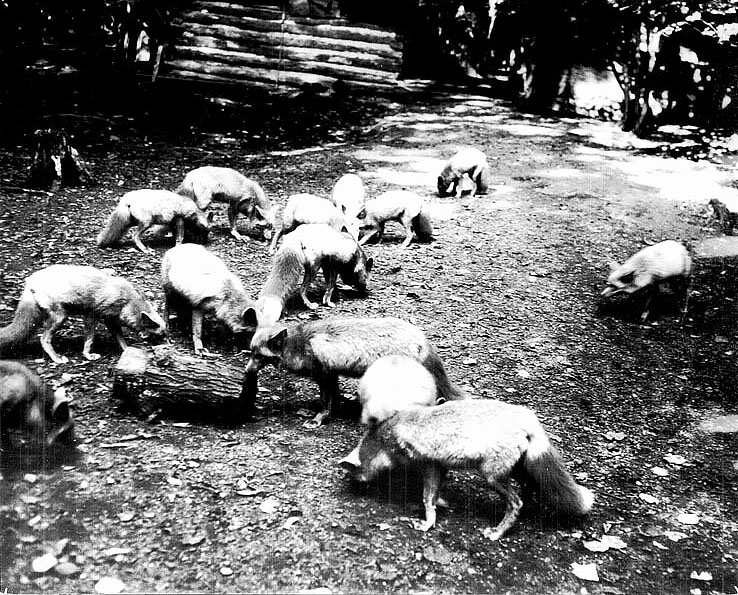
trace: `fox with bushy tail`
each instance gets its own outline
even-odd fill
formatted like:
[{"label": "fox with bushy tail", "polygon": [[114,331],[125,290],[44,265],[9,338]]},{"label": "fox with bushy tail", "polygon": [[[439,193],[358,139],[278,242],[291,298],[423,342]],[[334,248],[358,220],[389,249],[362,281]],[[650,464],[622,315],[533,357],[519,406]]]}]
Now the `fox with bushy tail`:
[{"label": "fox with bushy tail", "polygon": [[141,241],[141,234],[154,225],[174,225],[176,229],[176,244],[180,244],[184,241],[185,225],[188,224],[196,229],[201,237],[207,238],[210,225],[210,218],[190,200],[167,190],[142,189],[132,191],[125,194],[109,217],[103,230],[97,235],[96,242],[99,247],[108,247],[117,243],[131,226],[137,225],[132,238],[135,245],[142,253],[151,252]]},{"label": "fox with bushy tail", "polygon": [[425,367],[435,379],[439,397],[446,399],[465,399],[469,396],[449,379],[441,359],[420,328],[399,318],[375,318],[335,317],[329,319],[312,321],[289,327],[280,324],[257,328],[251,342],[251,356],[246,365],[241,402],[244,410],[249,411],[253,409],[257,389],[256,378],[257,372],[270,363],[304,377],[312,378],[319,384],[321,397],[321,410],[305,427],[315,428],[329,417],[340,396],[339,376],[361,377],[373,362],[384,355],[401,354],[413,358]]},{"label": "fox with bushy tail", "polygon": [[425,520],[414,523],[417,529],[426,531],[435,525],[437,504],[441,485],[449,469],[476,469],[485,479],[493,490],[503,497],[506,503],[505,515],[497,526],[484,528],[483,534],[490,540],[497,540],[516,523],[523,502],[511,478],[536,491],[558,513],[564,515],[584,515],[590,510],[594,500],[593,492],[575,482],[533,411],[527,408],[494,400],[479,399],[451,402],[429,407],[415,407],[398,412],[369,429],[358,446],[338,463],[359,481],[370,481],[379,473],[399,465],[413,464],[419,467],[423,475]]},{"label": "fox with bushy tail", "polygon": [[247,240],[239,233],[237,227],[237,218],[240,213],[248,217],[252,226],[258,221],[264,224],[263,237],[268,240],[275,225],[275,219],[278,206],[272,204],[259,183],[228,167],[202,166],[187,173],[184,179],[175,192],[194,201],[200,209],[206,210],[214,202],[226,203],[231,236],[244,242]]},{"label": "fox with bushy tail", "polygon": [[373,266],[373,259],[367,257],[356,241],[347,233],[337,231],[325,224],[305,224],[286,235],[282,244],[273,259],[272,269],[258,296],[257,305],[264,314],[263,324],[273,324],[278,321],[288,300],[299,293],[306,307],[314,311],[319,306],[308,298],[307,292],[318,271],[322,268],[326,282],[326,286],[322,301],[323,305],[330,307],[336,306],[331,300],[339,276],[362,295],[366,293],[368,278]]},{"label": "fox with bushy tail", "polygon": [[11,349],[29,338],[35,329],[44,320],[48,321],[41,336],[41,346],[55,363],[66,363],[68,358],[59,355],[54,349],[51,340],[70,314],[81,313],[85,319],[85,340],[83,348],[83,356],[89,360],[96,360],[101,356],[91,352],[96,322],[103,321],[122,349],[127,348],[120,326],[124,326],[141,331],[148,330],[156,334],[163,334],[165,323],[144,296],[127,280],[91,266],[73,265],[51,265],[32,274],[27,278],[11,325],[0,328],[0,354]]},{"label": "fox with bushy tail", "polygon": [[401,246],[404,249],[410,244],[414,237],[419,241],[428,242],[432,240],[433,232],[433,225],[422,198],[413,192],[400,190],[386,192],[367,202],[359,212],[357,217],[362,223],[362,228],[369,229],[359,242],[362,246],[372,238],[376,238],[377,242],[381,242],[384,232],[385,224],[390,221],[397,221],[404,227],[406,236]]}]

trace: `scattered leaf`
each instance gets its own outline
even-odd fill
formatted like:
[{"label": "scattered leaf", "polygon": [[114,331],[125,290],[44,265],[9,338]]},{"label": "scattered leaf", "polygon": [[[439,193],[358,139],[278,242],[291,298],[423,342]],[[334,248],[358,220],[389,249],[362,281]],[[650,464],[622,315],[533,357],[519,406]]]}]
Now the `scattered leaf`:
[{"label": "scattered leaf", "polygon": [[167,483],[174,486],[182,486],[183,484],[182,480],[178,478],[174,477],[168,477],[167,479]]},{"label": "scattered leaf", "polygon": [[224,566],[219,569],[220,574],[224,576],[229,576],[233,574],[233,570],[230,567]]},{"label": "scattered leaf", "polygon": [[531,373],[524,369],[521,369],[517,370],[516,375],[520,378],[524,379],[528,379],[532,377]]},{"label": "scattered leaf", "polygon": [[111,577],[103,577],[94,585],[95,592],[103,594],[117,594],[123,592],[126,588],[125,584],[117,578]]},{"label": "scattered leaf", "polygon": [[658,466],[654,466],[651,470],[653,474],[662,477],[669,475],[667,470],[663,468]]},{"label": "scattered leaf", "polygon": [[659,549],[663,550],[667,550],[668,548],[668,547],[653,539],[652,544]]},{"label": "scattered leaf", "polygon": [[606,439],[613,441],[621,441],[625,439],[626,435],[625,433],[621,432],[616,432],[608,431],[605,435]]},{"label": "scattered leaf", "polygon": [[235,493],[240,496],[249,497],[264,493],[264,490],[260,489],[246,489],[242,490],[237,490]]},{"label": "scattered leaf", "polygon": [[691,513],[682,513],[678,515],[677,520],[679,523],[687,525],[695,525],[699,523],[700,519],[698,515]]},{"label": "scattered leaf", "polygon": [[103,551],[103,555],[107,557],[113,557],[115,556],[129,554],[132,550],[129,548],[116,547],[112,547],[107,549]]},{"label": "scattered leaf", "polygon": [[646,493],[640,493],[639,496],[640,499],[649,504],[657,504],[661,501],[658,498]]},{"label": "scattered leaf", "polygon": [[583,580],[599,582],[599,578],[596,566],[594,563],[584,564],[579,564],[574,562],[570,564],[574,575]]},{"label": "scattered leaf", "polygon": [[58,560],[52,553],[48,553],[36,558],[32,562],[31,566],[33,571],[37,573],[43,573],[47,572],[57,565]]},{"label": "scattered leaf", "polygon": [[672,531],[666,530],[668,531],[664,531],[664,536],[671,541],[677,542],[688,537],[687,534],[677,531]]},{"label": "scattered leaf", "polygon": [[135,517],[135,513],[131,512],[124,512],[126,513],[122,513],[118,514],[118,517],[121,522],[130,522]]},{"label": "scattered leaf", "polygon": [[259,506],[261,511],[268,514],[272,514],[278,510],[279,506],[279,501],[274,498],[266,498]]},{"label": "scattered leaf", "polygon": [[301,519],[300,518],[299,516],[290,516],[285,522],[283,526],[283,528],[289,529],[290,528]]},{"label": "scattered leaf", "polygon": [[77,574],[81,572],[81,568],[75,564],[71,562],[64,562],[57,564],[54,568],[54,572],[61,576],[71,576]]},{"label": "scattered leaf", "polygon": [[690,578],[694,580],[709,581],[713,580],[713,575],[707,571],[703,571],[699,573],[694,571],[690,574]]},{"label": "scattered leaf", "polygon": [[384,531],[390,529],[391,527],[392,526],[388,523],[381,523],[377,526],[380,531]]},{"label": "scattered leaf", "polygon": [[473,358],[467,358],[463,360],[462,359],[462,363],[469,366],[476,365],[477,363],[477,359]]},{"label": "scattered leaf", "polygon": [[663,457],[667,462],[676,465],[683,465],[686,463],[686,459],[682,456],[669,453]]},{"label": "scattered leaf", "polygon": [[201,534],[197,534],[189,536],[182,539],[182,544],[189,546],[199,545],[201,543],[205,540],[205,535]]},{"label": "scattered leaf", "polygon": [[38,475],[30,473],[26,473],[23,477],[23,480],[29,483],[36,483],[38,479]]}]

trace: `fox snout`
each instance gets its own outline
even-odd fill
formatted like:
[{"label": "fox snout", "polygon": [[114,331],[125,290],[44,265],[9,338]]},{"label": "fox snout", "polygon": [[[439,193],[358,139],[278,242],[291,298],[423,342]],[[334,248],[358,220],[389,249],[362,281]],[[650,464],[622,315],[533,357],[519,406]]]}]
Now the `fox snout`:
[{"label": "fox snout", "polygon": [[362,472],[359,454],[359,449],[358,447],[338,462],[338,465],[350,474],[356,481],[364,482],[368,481],[366,475]]},{"label": "fox snout", "polygon": [[258,372],[262,367],[257,360],[256,361],[252,356],[248,361],[245,368],[245,374],[254,374]]}]

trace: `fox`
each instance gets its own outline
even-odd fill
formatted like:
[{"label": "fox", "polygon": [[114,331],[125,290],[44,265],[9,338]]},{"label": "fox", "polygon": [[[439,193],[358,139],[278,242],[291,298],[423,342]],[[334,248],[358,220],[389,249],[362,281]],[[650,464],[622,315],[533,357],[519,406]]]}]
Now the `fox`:
[{"label": "fox", "polygon": [[491,171],[486,156],[481,150],[474,148],[463,148],[453,155],[447,162],[437,180],[437,190],[440,197],[453,195],[460,196],[458,187],[463,175],[467,174],[474,184],[474,194],[486,194],[491,184]]},{"label": "fox", "polygon": [[19,430],[30,436],[34,443],[49,447],[56,442],[70,442],[74,435],[74,420],[69,408],[69,400],[51,389],[33,370],[18,362],[0,359],[0,430],[3,452],[13,446],[11,435],[12,430]]},{"label": "fox", "polygon": [[350,219],[355,218],[358,213],[365,203],[365,190],[362,179],[356,174],[350,173],[342,175],[333,187],[331,198],[332,203],[341,210],[345,216]]},{"label": "fox", "polygon": [[11,324],[0,329],[0,353],[26,340],[43,319],[47,322],[40,339],[43,350],[56,363],[66,363],[69,359],[56,353],[51,340],[70,314],[82,314],[85,321],[85,338],[82,355],[88,360],[98,360],[101,356],[91,351],[94,338],[96,321],[102,320],[123,351],[127,346],[122,333],[122,325],[138,331],[148,331],[154,335],[164,335],[165,323],[146,298],[126,279],[91,266],[54,264],[31,274],[27,279]]},{"label": "fox", "polygon": [[270,245],[269,254],[273,255],[276,251],[277,244],[281,236],[294,230],[300,225],[310,223],[324,223],[338,231],[347,231],[353,238],[358,240],[359,228],[358,221],[348,217],[337,207],[329,201],[318,196],[306,193],[301,193],[289,196],[283,212],[281,225],[277,226]]},{"label": "fox", "polygon": [[257,306],[264,314],[264,324],[272,324],[278,322],[287,301],[299,292],[305,306],[313,311],[319,306],[308,298],[307,292],[319,269],[322,268],[326,282],[322,303],[331,308],[335,306],[331,299],[340,273],[343,282],[353,286],[362,295],[366,294],[369,275],[373,267],[373,259],[367,257],[354,238],[345,232],[339,232],[325,224],[303,224],[285,236],[282,244],[273,259],[272,269],[257,298]]},{"label": "fox", "polygon": [[175,192],[193,200],[201,210],[206,210],[213,201],[227,203],[229,207],[227,211],[231,236],[243,242],[248,240],[237,231],[237,218],[239,213],[247,216],[253,225],[258,219],[264,223],[263,238],[268,241],[275,226],[275,219],[279,206],[272,204],[258,183],[235,170],[228,167],[202,166],[187,173]]},{"label": "fox", "polygon": [[515,523],[524,502],[511,481],[511,477],[527,488],[533,487],[558,513],[573,516],[586,514],[591,510],[595,496],[591,490],[576,483],[566,468],[559,452],[550,441],[535,413],[529,408],[488,399],[450,401],[430,407],[417,406],[398,412],[368,430],[358,446],[348,455],[339,461],[339,465],[360,482],[370,481],[379,473],[399,465],[415,464],[423,474],[425,519],[414,521],[414,528],[426,532],[435,525],[439,491],[448,470],[477,470],[495,492],[502,496],[506,503],[505,513],[498,525],[484,528],[483,533],[490,541],[499,540]]},{"label": "fox", "polygon": [[202,236],[207,237],[211,219],[190,200],[167,190],[141,189],[126,193],[120,200],[117,206],[109,217],[104,228],[97,236],[96,242],[99,247],[110,247],[120,240],[128,228],[137,225],[132,237],[135,246],[143,253],[152,252],[141,242],[141,234],[154,225],[176,225],[176,244],[180,244],[184,241],[185,221],[197,228]]},{"label": "fox", "polygon": [[415,406],[430,406],[445,402],[444,398],[439,396],[434,378],[426,368],[413,358],[398,353],[381,357],[372,363],[361,378],[358,385],[358,394],[362,409],[360,421],[365,425],[374,426],[386,420],[399,411]]},{"label": "fox", "polygon": [[259,371],[270,363],[304,377],[312,378],[320,385],[321,409],[312,420],[306,422],[305,427],[313,429],[321,425],[330,415],[340,396],[339,376],[360,378],[374,361],[385,355],[402,354],[412,358],[425,367],[434,378],[439,396],[447,400],[468,398],[467,394],[449,380],[441,359],[420,328],[399,318],[386,317],[380,318],[336,317],[325,320],[310,321],[290,327],[280,324],[257,328],[251,341],[251,355],[246,365],[240,402],[243,410],[249,413],[253,410],[257,386],[256,377]]},{"label": "fox", "polygon": [[607,280],[607,286],[601,293],[602,297],[607,298],[620,293],[631,294],[642,291],[647,293],[641,320],[645,321],[648,317],[651,300],[659,291],[662,284],[667,283],[676,283],[686,303],[689,279],[692,271],[692,261],[688,249],[680,242],[673,240],[664,241],[645,247],[632,256],[621,265],[615,262],[608,263],[611,272]]},{"label": "fox", "polygon": [[204,351],[202,339],[202,323],[204,314],[210,314],[223,323],[234,333],[240,333],[250,329],[255,302],[249,298],[239,278],[231,272],[220,258],[199,244],[183,244],[167,250],[162,260],[160,277],[165,299],[164,321],[168,330],[171,310],[185,304],[191,311],[191,328],[194,350],[197,355],[202,355]]},{"label": "fox", "polygon": [[406,236],[401,246],[402,250],[407,248],[414,237],[419,241],[431,241],[433,234],[433,224],[424,206],[423,199],[413,192],[401,190],[393,190],[381,194],[375,198],[368,201],[358,214],[358,218],[362,223],[362,227],[370,230],[360,238],[359,243],[362,245],[375,236],[380,243],[383,236],[386,222],[391,221],[396,221],[402,224],[405,229]]}]

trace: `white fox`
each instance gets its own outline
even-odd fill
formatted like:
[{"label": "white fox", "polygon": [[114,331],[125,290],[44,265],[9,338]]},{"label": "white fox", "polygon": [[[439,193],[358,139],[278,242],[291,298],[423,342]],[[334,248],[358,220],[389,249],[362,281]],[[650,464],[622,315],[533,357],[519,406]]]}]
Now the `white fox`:
[{"label": "white fox", "polygon": [[362,180],[357,174],[344,174],[336,183],[332,192],[331,199],[335,206],[341,210],[347,218],[351,219],[355,218],[365,203],[365,190]]},{"label": "white fox", "polygon": [[273,324],[278,321],[287,301],[299,292],[305,305],[310,309],[315,309],[319,306],[308,299],[307,290],[317,274],[318,269],[322,268],[326,282],[326,289],[323,298],[323,304],[330,307],[334,306],[331,298],[337,284],[337,280],[339,273],[344,282],[351,285],[362,294],[366,292],[368,277],[373,265],[373,259],[367,258],[355,239],[345,232],[339,232],[324,224],[304,224],[285,236],[284,241],[274,257],[271,272],[259,294],[257,306],[263,313],[263,324]]},{"label": "white fox", "polygon": [[302,224],[315,223],[322,223],[328,225],[337,231],[347,231],[353,238],[358,239],[359,225],[358,221],[346,217],[342,211],[329,201],[318,196],[306,193],[300,193],[289,197],[283,212],[281,225],[277,226],[269,250],[269,254],[274,254],[278,240],[284,234],[292,231]]},{"label": "white fox", "polygon": [[466,173],[474,184],[474,193],[487,194],[491,181],[491,172],[486,156],[483,152],[475,148],[465,148],[460,150],[449,159],[437,180],[438,195],[442,197],[452,195],[460,196],[458,185]]},{"label": "white fox", "polygon": [[650,303],[654,296],[659,290],[661,284],[665,282],[676,282],[681,285],[681,292],[686,296],[688,282],[692,269],[692,260],[686,247],[679,242],[672,240],[666,240],[644,248],[632,256],[621,265],[614,262],[608,264],[612,271],[607,280],[607,287],[600,293],[604,297],[609,297],[621,293],[631,294],[649,288],[651,292],[647,295],[641,319],[645,321],[648,316]]},{"label": "white fox", "polygon": [[406,248],[412,240],[414,235],[420,241],[428,241],[432,240],[433,226],[421,196],[409,191],[395,190],[386,192],[373,199],[368,201],[358,215],[359,220],[363,221],[362,227],[370,229],[361,239],[359,243],[363,245],[370,239],[376,236],[379,243],[382,239],[385,225],[388,221],[396,221],[402,224],[405,229],[406,236],[401,247]]},{"label": "white fox", "polygon": [[[191,309],[192,325],[192,336],[195,353],[199,355],[203,353],[202,332],[202,322],[204,314],[211,313],[234,333],[241,332],[252,326],[254,302],[248,298],[241,282],[226,266],[220,258],[202,246],[195,244],[183,244],[167,251],[163,258],[161,266],[161,282],[165,297],[165,321],[168,326],[170,311],[183,303]],[[249,313],[248,319],[244,316],[247,309]]]},{"label": "white fox", "polygon": [[236,220],[239,213],[244,214],[253,222],[257,220],[263,221],[266,226],[263,232],[264,238],[268,240],[274,227],[277,205],[272,205],[259,184],[231,168],[210,166],[203,166],[188,172],[175,192],[194,200],[200,209],[207,209],[213,201],[227,203],[230,234],[235,238],[242,241],[247,241],[238,231]]}]

